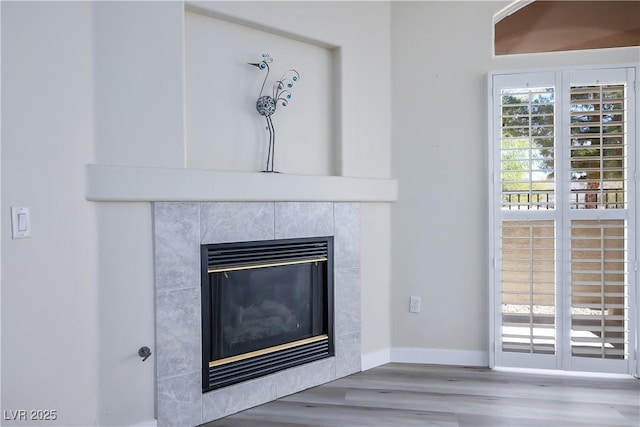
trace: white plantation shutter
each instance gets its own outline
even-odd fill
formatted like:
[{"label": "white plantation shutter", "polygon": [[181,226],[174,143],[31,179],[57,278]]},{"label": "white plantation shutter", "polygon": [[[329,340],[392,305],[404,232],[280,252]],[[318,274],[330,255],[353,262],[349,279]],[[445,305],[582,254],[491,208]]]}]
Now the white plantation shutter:
[{"label": "white plantation shutter", "polygon": [[556,357],[556,253],[557,237],[555,232],[557,219],[556,202],[556,114],[557,92],[554,74],[540,77],[528,75],[508,82],[493,94],[499,102],[496,133],[499,137],[496,164],[500,166],[496,173],[497,182],[496,199],[499,203],[496,227],[498,240],[496,244],[499,287],[497,310],[499,318],[499,348],[502,354],[531,355],[544,358]]},{"label": "white plantation shutter", "polygon": [[628,284],[626,279],[628,264],[627,240],[625,234],[625,222],[621,220],[578,220],[571,223],[571,351],[573,356],[612,359],[624,359],[628,354],[629,335],[627,302]]},{"label": "white plantation shutter", "polygon": [[502,225],[501,277],[502,278],[502,350],[507,352],[555,354],[555,234],[553,221],[504,221]]},{"label": "white plantation shutter", "polygon": [[500,75],[492,75],[491,157],[490,166],[491,175],[492,281],[492,362],[498,365],[620,372],[635,370],[635,320],[636,316],[635,251],[635,172],[636,154],[631,140],[635,137],[635,108],[633,92],[636,68]]},{"label": "white plantation shutter", "polygon": [[629,312],[632,302],[629,296],[629,261],[628,220],[630,213],[628,185],[629,181],[629,157],[628,134],[628,84],[622,82],[570,85],[570,157],[571,191],[569,215],[571,219],[570,270],[571,355],[575,357],[609,359],[626,359],[630,355]]}]

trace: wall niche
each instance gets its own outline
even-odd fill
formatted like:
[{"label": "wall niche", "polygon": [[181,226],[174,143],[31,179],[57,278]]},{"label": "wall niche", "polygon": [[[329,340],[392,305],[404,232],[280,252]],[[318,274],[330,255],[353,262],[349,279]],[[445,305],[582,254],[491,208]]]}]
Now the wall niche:
[{"label": "wall niche", "polygon": [[246,172],[257,172],[265,169],[269,137],[265,119],[257,113],[255,106],[266,72],[247,64],[251,62],[259,62],[263,53],[268,53],[273,59],[264,92],[270,95],[274,84],[289,68],[295,68],[302,76],[292,89],[292,97],[288,106],[279,105],[272,117],[276,133],[275,170],[289,174],[330,176],[339,174],[339,155],[340,149],[338,123],[340,115],[337,72],[339,51],[337,47],[296,37],[243,22],[234,21],[188,9],[185,13],[185,48],[186,168],[195,169]]}]

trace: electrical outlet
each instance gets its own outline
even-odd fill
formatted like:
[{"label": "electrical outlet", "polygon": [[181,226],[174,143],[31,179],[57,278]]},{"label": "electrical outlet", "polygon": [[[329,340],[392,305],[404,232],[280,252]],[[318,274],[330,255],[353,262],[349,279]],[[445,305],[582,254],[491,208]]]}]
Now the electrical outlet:
[{"label": "electrical outlet", "polygon": [[421,310],[421,298],[417,296],[411,296],[410,299],[410,306],[409,311],[413,313],[419,313]]}]

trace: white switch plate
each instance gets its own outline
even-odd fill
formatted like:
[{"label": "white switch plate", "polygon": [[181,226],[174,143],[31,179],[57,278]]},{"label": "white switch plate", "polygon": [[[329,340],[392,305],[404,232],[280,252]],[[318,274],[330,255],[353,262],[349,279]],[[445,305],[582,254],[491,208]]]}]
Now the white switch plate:
[{"label": "white switch plate", "polygon": [[12,238],[17,239],[26,238],[31,236],[31,226],[30,209],[27,207],[11,207]]}]

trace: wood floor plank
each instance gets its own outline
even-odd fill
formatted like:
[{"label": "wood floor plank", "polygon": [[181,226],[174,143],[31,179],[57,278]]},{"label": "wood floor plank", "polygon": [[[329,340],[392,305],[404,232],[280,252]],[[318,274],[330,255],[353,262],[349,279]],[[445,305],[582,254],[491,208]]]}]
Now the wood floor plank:
[{"label": "wood floor plank", "polygon": [[400,426],[415,427],[432,426],[453,427],[458,425],[455,414],[450,412],[396,409],[383,406],[337,405],[313,404],[298,402],[280,401],[265,406],[258,414],[243,414],[246,420],[255,422],[254,426],[262,425],[262,420],[274,421],[282,419],[282,415],[286,413],[286,417],[304,425],[328,427],[355,426],[368,427],[379,427]]},{"label": "wood floor plank", "polygon": [[[382,408],[409,411],[420,411],[483,415],[516,418],[524,414],[533,419],[563,419],[571,423],[583,423],[596,422],[600,425],[625,425],[626,421],[624,416],[619,411],[605,405],[599,405],[595,407],[589,403],[566,402],[561,400],[515,398],[509,397],[495,396],[490,393],[484,396],[468,395],[450,393],[399,391],[392,391],[369,389],[365,390],[354,389],[348,391],[344,402],[333,402],[335,406],[346,405],[363,408]],[[297,395],[288,400],[302,400],[307,403],[320,404],[314,392],[309,390],[302,399]]]},{"label": "wood floor plank", "polygon": [[605,426],[638,427],[640,423],[640,381],[633,378],[601,378],[555,375],[539,375],[474,368],[393,363],[349,376],[207,424],[206,427],[377,427],[448,426],[473,427],[496,426],[534,427],[541,426],[576,427]]}]

